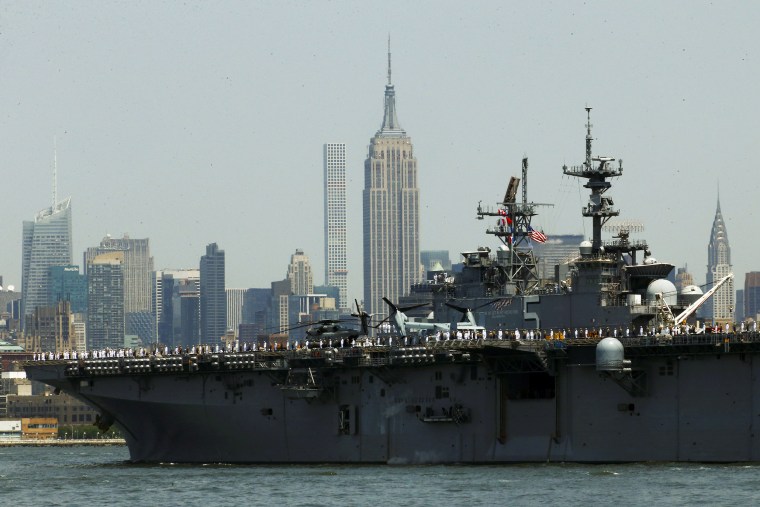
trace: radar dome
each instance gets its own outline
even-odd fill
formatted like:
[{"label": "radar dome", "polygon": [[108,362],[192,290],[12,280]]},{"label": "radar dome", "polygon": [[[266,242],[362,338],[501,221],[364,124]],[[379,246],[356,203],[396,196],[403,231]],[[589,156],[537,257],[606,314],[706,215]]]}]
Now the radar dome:
[{"label": "radar dome", "polygon": [[606,337],[599,342],[596,347],[596,367],[597,371],[619,371],[623,369],[624,361],[624,348],[622,344],[617,338],[611,337]]},{"label": "radar dome", "polygon": [[675,285],[667,279],[658,279],[651,282],[647,288],[646,297],[648,303],[653,304],[656,300],[656,294],[661,293],[664,301],[669,305],[675,305],[677,302],[677,291]]},{"label": "radar dome", "polygon": [[682,289],[681,294],[685,296],[695,294],[699,296],[703,295],[703,292],[698,286],[694,285],[688,285]]},{"label": "radar dome", "polygon": [[698,299],[703,295],[703,291],[699,287],[695,285],[688,285],[682,289],[679,295],[684,302],[688,304],[694,303]]},{"label": "radar dome", "polygon": [[592,251],[592,244],[589,240],[585,240],[580,243],[580,254],[583,256],[590,256]]}]

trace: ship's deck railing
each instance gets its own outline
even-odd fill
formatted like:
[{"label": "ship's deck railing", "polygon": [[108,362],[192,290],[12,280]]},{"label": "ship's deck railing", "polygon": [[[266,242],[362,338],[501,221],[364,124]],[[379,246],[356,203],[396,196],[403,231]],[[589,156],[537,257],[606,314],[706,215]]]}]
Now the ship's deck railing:
[{"label": "ship's deck railing", "polygon": [[618,304],[612,304],[612,301],[608,301],[607,306],[626,306],[630,308],[630,313],[633,315],[639,314],[640,315],[645,315],[656,314],[659,308],[655,305],[635,304],[630,304],[626,301],[621,299]]},{"label": "ship's deck railing", "polygon": [[[120,357],[65,359],[57,357],[39,357],[24,364],[50,363],[64,365],[66,376],[86,376],[158,373],[247,370],[282,371],[301,366],[351,366],[375,368],[395,365],[443,362],[466,362],[472,360],[473,355],[500,349],[521,353],[544,355],[549,352],[580,346],[594,346],[605,337],[592,336],[566,339],[538,338],[533,340],[513,339],[442,340],[411,346],[397,346],[377,345],[364,347],[324,348],[259,352],[167,355],[152,355],[148,357]],[[746,332],[702,334],[656,335],[625,337],[618,338],[626,349],[646,348],[655,346],[664,351],[673,346],[723,346],[727,352],[733,344],[760,343],[760,332]]]},{"label": "ship's deck railing", "polygon": [[629,347],[659,345],[719,345],[727,343],[743,343],[760,342],[760,338],[757,333],[737,333],[719,334],[715,334],[663,335],[637,337],[631,338],[624,338],[620,340],[624,346]]}]

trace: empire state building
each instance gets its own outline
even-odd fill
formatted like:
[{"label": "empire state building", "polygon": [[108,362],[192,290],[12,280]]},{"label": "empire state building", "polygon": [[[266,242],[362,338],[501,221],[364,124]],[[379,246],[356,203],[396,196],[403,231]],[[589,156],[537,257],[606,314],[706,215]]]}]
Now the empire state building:
[{"label": "empire state building", "polygon": [[417,164],[411,140],[399,124],[396,113],[395,92],[391,79],[391,56],[389,47],[388,58],[388,80],[385,91],[383,124],[380,129],[370,141],[365,167],[365,185],[363,194],[364,303],[368,313],[380,313],[385,311],[382,298],[386,297],[395,303],[399,297],[408,293],[412,284],[420,281],[421,271],[419,248],[419,191],[417,183]]}]

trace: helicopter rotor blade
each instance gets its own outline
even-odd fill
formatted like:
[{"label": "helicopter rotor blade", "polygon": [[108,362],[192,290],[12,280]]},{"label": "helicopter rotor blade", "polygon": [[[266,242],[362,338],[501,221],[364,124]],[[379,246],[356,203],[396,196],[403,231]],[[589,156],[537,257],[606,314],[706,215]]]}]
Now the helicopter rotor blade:
[{"label": "helicopter rotor blade", "polygon": [[471,309],[465,307],[459,306],[449,302],[445,302],[445,305],[460,312],[461,313],[465,313]]}]

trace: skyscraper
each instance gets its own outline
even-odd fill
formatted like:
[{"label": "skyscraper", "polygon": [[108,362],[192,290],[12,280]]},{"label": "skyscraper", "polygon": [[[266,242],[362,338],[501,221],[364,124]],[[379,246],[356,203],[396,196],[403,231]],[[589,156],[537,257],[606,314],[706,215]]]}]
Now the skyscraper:
[{"label": "skyscraper", "polygon": [[157,322],[157,336],[160,343],[174,347],[180,345],[185,346],[198,345],[200,341],[200,269],[182,269],[180,270],[161,270],[155,272],[155,289],[154,316]]},{"label": "skyscraper", "polygon": [[123,272],[122,268],[124,253],[120,251],[99,254],[89,261],[87,268],[88,296],[87,331],[87,344],[90,349],[119,348],[124,347],[125,322],[124,305]]},{"label": "skyscraper", "polygon": [[346,145],[342,143],[328,143],[323,146],[324,176],[324,222],[325,244],[325,284],[339,288],[338,301],[339,309],[344,312],[348,310],[347,289],[346,224]]},{"label": "skyscraper", "polygon": [[[579,245],[585,238],[581,235],[566,235],[554,234],[543,243],[537,242],[533,242],[532,246],[538,270],[539,278],[545,280],[556,280],[555,275],[566,272],[568,268],[567,265],[570,260],[576,258],[579,254]],[[560,268],[556,268],[559,264]]]},{"label": "skyscraper", "polygon": [[291,294],[296,295],[304,295],[313,293],[313,274],[308,256],[304,254],[303,250],[297,249],[295,253],[291,256],[291,260],[287,272],[287,278],[290,282],[291,286]]},{"label": "skyscraper", "polygon": [[694,281],[693,276],[688,270],[687,265],[682,268],[678,268],[675,277],[675,285],[679,295],[686,287],[694,285]]},{"label": "skyscraper", "polygon": [[70,301],[71,313],[80,313],[85,314],[87,310],[87,292],[88,292],[86,276],[80,274],[78,266],[50,266],[48,273],[48,306],[54,306],[61,301]]},{"label": "skyscraper", "polygon": [[28,320],[27,335],[34,337],[36,351],[55,351],[72,350],[73,341],[72,316],[70,301],[62,300],[50,306],[38,306]]},{"label": "skyscraper", "polygon": [[152,275],[154,267],[153,257],[150,255],[149,238],[135,239],[124,233],[123,238],[114,238],[109,235],[103,238],[99,246],[88,248],[84,255],[84,265],[88,265],[89,261],[98,255],[110,252],[123,252],[122,270],[123,274],[124,307],[126,326],[126,333],[138,335],[144,343],[150,343],[154,341],[155,325],[152,314]]},{"label": "skyscraper", "polygon": [[70,197],[57,203],[54,195],[52,206],[37,213],[34,221],[23,221],[22,263],[22,323],[25,316],[31,315],[37,306],[46,306],[48,302],[49,268],[53,266],[66,266],[72,264],[72,231]]},{"label": "skyscraper", "polygon": [[251,336],[261,335],[266,333],[270,325],[270,316],[272,305],[272,288],[251,288],[246,290],[243,301],[242,316],[242,323],[247,326],[247,329]]},{"label": "skyscraper", "polygon": [[226,317],[227,328],[233,330],[236,337],[239,335],[238,327],[242,320],[242,311],[244,296],[246,289],[240,288],[226,288],[227,302],[227,319]]},{"label": "skyscraper", "polygon": [[125,312],[151,312],[151,292],[153,265],[153,258],[150,254],[149,238],[134,239],[125,234],[122,238],[114,238],[109,235],[103,238],[99,246],[88,248],[85,254],[85,264],[99,254],[115,251],[123,251],[124,290],[125,294],[124,300]]},{"label": "skyscraper", "polygon": [[201,339],[203,343],[213,344],[218,343],[228,330],[226,321],[227,313],[225,285],[225,252],[219,249],[217,243],[212,243],[206,246],[206,254],[200,259],[200,311]]},{"label": "skyscraper", "polygon": [[[708,259],[706,280],[708,288],[725,276],[732,272],[729,241],[725,224],[722,216],[719,198],[708,246]],[[733,323],[735,306],[734,280],[730,279],[713,294],[712,298],[706,302],[703,314],[705,321],[717,324]]]},{"label": "skyscraper", "polygon": [[745,321],[745,289],[736,289],[735,294],[735,303],[736,301],[735,310],[735,322],[740,323]]},{"label": "skyscraper", "polygon": [[291,288],[291,281],[287,279],[279,281],[271,282],[271,292],[270,313],[269,315],[270,321],[269,329],[271,333],[276,332],[283,333],[287,333],[289,326],[289,296],[292,295]]},{"label": "skyscraper", "polygon": [[744,317],[747,319],[757,320],[760,313],[760,272],[754,271],[745,274],[744,293]]},{"label": "skyscraper", "polygon": [[391,78],[391,55],[389,46],[388,57],[388,82],[385,88],[384,115],[382,126],[370,141],[365,167],[365,187],[363,193],[364,302],[367,311],[372,314],[382,311],[384,296],[394,300],[409,292],[411,284],[419,282],[422,274],[419,249],[419,190],[417,186],[417,161],[414,156],[412,142],[397,121],[394,87]]}]

